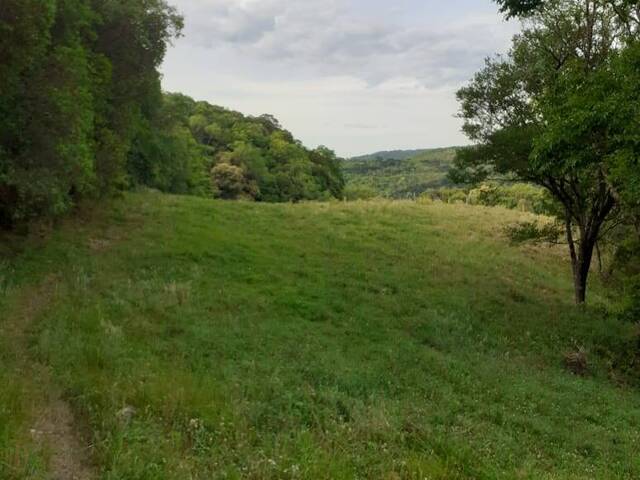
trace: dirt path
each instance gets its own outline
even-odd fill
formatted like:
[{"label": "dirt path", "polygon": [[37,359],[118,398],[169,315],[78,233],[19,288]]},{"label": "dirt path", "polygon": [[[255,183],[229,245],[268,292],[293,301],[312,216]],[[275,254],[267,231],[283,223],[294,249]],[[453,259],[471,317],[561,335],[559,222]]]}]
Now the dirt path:
[{"label": "dirt path", "polygon": [[33,382],[41,386],[42,391],[46,392],[45,398],[40,399],[36,402],[39,406],[36,416],[36,420],[31,430],[31,434],[37,444],[49,454],[49,479],[54,480],[90,480],[98,477],[91,463],[92,447],[85,438],[75,418],[71,407],[63,398],[62,393],[53,380],[47,366],[35,361],[29,353],[29,329],[51,304],[55,296],[59,278],[50,274],[39,286],[23,289],[4,329],[7,334],[18,362],[25,375],[29,375]]},{"label": "dirt path", "polygon": [[34,434],[43,444],[51,454],[49,469],[53,480],[90,480],[97,477],[90,464],[91,448],[78,432],[77,426],[69,404],[58,397],[49,400],[46,410],[42,412],[42,416],[38,420]]}]

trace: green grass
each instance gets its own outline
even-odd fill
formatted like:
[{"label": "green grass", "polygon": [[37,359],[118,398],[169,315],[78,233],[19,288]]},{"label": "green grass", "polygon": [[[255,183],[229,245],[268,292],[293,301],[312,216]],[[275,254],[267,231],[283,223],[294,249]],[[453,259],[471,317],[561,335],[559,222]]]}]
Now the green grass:
[{"label": "green grass", "polygon": [[[606,364],[595,352],[602,342],[615,342],[626,334],[626,327],[600,313],[597,291],[591,308],[581,311],[571,304],[572,290],[564,252],[511,247],[500,233],[502,226],[523,216],[514,211],[457,205],[421,205],[410,202],[371,202],[282,205],[219,202],[151,194],[129,195],[89,219],[77,219],[58,229],[44,246],[26,246],[22,255],[2,265],[0,303],[7,325],[23,315],[25,298],[48,289],[47,307],[35,309],[24,340],[30,360],[46,367],[94,441],[96,465],[102,479],[448,479],[551,479],[638,478],[640,474],[640,392],[613,384]],[[15,341],[1,342],[0,401],[0,478],[46,478],[46,454],[35,447],[28,434],[44,388],[25,375]],[[572,376],[562,366],[563,353],[580,345],[590,351],[591,373],[583,378]],[[120,422],[115,414],[126,405],[138,411],[130,423]]]},{"label": "green grass", "polygon": [[446,176],[452,166],[456,152],[456,148],[442,148],[426,150],[386,152],[351,159],[343,162],[343,172],[349,188],[361,189],[365,188],[382,197],[399,199],[414,198],[426,191],[452,185]]}]

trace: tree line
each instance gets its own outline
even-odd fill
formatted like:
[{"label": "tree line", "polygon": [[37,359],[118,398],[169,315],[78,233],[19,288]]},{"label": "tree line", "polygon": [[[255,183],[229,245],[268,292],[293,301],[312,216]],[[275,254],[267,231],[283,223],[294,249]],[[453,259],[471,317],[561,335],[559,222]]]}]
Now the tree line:
[{"label": "tree line", "polygon": [[343,183],[335,154],[324,147],[311,151],[301,145],[270,116],[251,118],[181,96],[162,94],[158,69],[172,40],[180,36],[184,19],[164,0],[3,0],[0,10],[0,227],[7,227],[41,216],[61,216],[84,198],[99,198],[141,184],[172,192],[267,201],[292,201],[340,196]]}]

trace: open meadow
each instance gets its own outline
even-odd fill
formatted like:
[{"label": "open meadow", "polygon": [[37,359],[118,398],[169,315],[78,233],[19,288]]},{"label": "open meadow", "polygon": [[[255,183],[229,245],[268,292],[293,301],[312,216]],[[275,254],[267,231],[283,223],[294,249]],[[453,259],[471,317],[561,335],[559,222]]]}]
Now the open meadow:
[{"label": "open meadow", "polygon": [[[575,307],[569,262],[564,251],[510,245],[501,229],[528,214],[495,208],[385,201],[343,203],[263,204],[219,201],[138,192],[66,221],[43,242],[33,239],[0,265],[0,479],[47,479],[51,455],[84,478],[111,480],[220,479],[631,479],[640,477],[640,393],[616,380],[608,362],[607,347],[626,337],[628,326],[604,314],[597,285],[588,307]],[[572,375],[562,366],[564,353],[582,348],[588,353],[589,369],[584,377]],[[59,422],[62,415],[65,426],[52,437],[45,427]],[[92,446],[88,451],[76,452],[81,439]]]}]

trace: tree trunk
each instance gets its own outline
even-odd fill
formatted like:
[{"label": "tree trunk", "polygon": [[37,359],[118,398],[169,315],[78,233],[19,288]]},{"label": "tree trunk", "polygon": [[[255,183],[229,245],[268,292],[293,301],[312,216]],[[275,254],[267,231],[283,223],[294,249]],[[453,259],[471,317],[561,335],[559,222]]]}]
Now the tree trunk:
[{"label": "tree trunk", "polygon": [[584,304],[586,300],[587,282],[590,270],[594,252],[598,237],[598,233],[585,232],[581,232],[581,237],[579,249],[577,275],[574,282],[576,291],[576,304]]},{"label": "tree trunk", "polygon": [[[585,255],[582,251],[578,258],[577,268],[574,271],[574,277],[575,299],[576,304],[581,305],[585,303],[586,301],[587,284],[589,272],[591,264],[591,259],[593,248],[591,246],[591,255]],[[582,250],[581,246],[580,250]]]},{"label": "tree trunk", "polygon": [[586,302],[587,284],[595,247],[598,238],[599,228],[597,228],[595,233],[586,230],[580,225],[580,238],[578,244],[574,238],[571,217],[567,214],[566,223],[566,234],[571,257],[575,296],[575,301],[577,305],[581,305]]},{"label": "tree trunk", "polygon": [[603,272],[604,274],[603,267],[603,263],[602,254],[599,243],[597,242],[596,242],[595,246],[596,256],[597,254],[598,268],[598,272],[601,277],[604,277]]},{"label": "tree trunk", "polygon": [[567,242],[569,247],[571,259],[573,277],[574,283],[576,304],[580,304],[581,303],[579,299],[583,297],[582,303],[584,303],[586,296],[586,283],[584,288],[582,291],[582,295],[579,295],[579,284],[578,280],[579,264],[573,233],[573,227],[570,213],[567,210],[565,221]]}]

